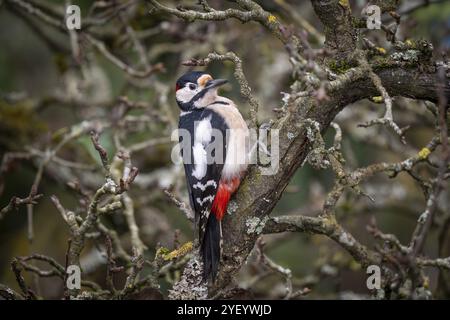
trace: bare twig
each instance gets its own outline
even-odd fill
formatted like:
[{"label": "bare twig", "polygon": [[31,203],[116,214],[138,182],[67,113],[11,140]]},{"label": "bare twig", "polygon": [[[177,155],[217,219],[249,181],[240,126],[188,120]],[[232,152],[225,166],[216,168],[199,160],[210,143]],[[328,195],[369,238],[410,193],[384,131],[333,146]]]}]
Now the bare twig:
[{"label": "bare twig", "polygon": [[268,257],[264,252],[264,244],[263,237],[261,237],[256,241],[256,246],[258,254],[258,260],[263,264],[273,271],[280,274],[285,278],[286,286],[286,294],[284,299],[290,299],[292,295],[293,291],[292,278],[292,273],[290,269],[281,266],[277,264]]},{"label": "bare twig", "polygon": [[164,192],[171,201],[183,212],[189,221],[193,222],[194,220],[194,213],[193,213],[191,208],[185,203],[177,199],[175,195],[171,192],[168,190],[164,190]]},{"label": "bare twig", "polygon": [[368,71],[370,78],[377,89],[381,94],[386,107],[386,111],[383,118],[372,120],[368,122],[363,124],[359,124],[360,127],[368,127],[377,124],[387,125],[389,127],[399,136],[403,144],[407,144],[404,135],[404,129],[400,129],[393,119],[392,108],[392,100],[390,96],[385,88],[382,84],[380,77],[374,72],[367,61],[365,57],[361,56],[358,60],[360,64],[364,69]]},{"label": "bare twig", "polygon": [[27,197],[25,198],[12,197],[8,205],[1,209],[0,214],[0,221],[4,216],[5,214],[13,210],[13,209],[17,209],[20,205],[26,204],[30,204],[34,205],[37,204],[37,200],[41,198],[44,195],[40,194],[36,194],[36,190],[34,190],[34,192]]}]

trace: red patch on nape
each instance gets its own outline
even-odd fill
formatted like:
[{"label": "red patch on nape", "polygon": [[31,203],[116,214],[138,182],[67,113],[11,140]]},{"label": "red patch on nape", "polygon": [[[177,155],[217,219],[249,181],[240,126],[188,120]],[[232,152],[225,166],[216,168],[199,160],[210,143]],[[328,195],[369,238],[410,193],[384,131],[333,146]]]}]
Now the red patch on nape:
[{"label": "red patch on nape", "polygon": [[233,178],[232,180],[226,181],[220,181],[218,190],[215,197],[212,205],[211,212],[215,214],[216,218],[221,221],[226,212],[228,203],[232,194],[238,189],[240,182],[240,178]]},{"label": "red patch on nape", "polygon": [[176,90],[177,92],[180,88],[180,85],[178,84],[176,84],[175,92]]}]

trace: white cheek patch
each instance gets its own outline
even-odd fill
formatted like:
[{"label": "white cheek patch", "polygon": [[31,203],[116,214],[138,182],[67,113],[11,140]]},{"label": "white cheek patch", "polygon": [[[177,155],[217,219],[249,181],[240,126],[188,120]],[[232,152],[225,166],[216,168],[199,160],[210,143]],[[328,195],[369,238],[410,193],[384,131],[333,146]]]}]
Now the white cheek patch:
[{"label": "white cheek patch", "polygon": [[194,131],[195,133],[193,150],[194,162],[194,169],[192,175],[200,181],[206,174],[207,166],[207,158],[206,145],[210,143],[212,138],[212,128],[210,120],[211,120],[211,116],[198,122],[196,126]]},{"label": "white cheek patch", "polygon": [[178,101],[185,103],[189,102],[196,93],[197,92],[193,91],[190,90],[186,87],[182,88],[184,89],[179,89],[175,95],[176,96]]}]

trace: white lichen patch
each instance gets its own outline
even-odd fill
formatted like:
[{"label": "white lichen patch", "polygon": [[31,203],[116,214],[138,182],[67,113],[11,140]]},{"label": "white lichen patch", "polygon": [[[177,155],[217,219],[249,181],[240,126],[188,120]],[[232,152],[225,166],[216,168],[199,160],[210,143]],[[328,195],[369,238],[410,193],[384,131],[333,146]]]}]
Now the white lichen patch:
[{"label": "white lichen patch", "polygon": [[288,132],[287,134],[287,138],[290,140],[294,139],[295,137],[295,136],[292,132]]},{"label": "white lichen patch", "polygon": [[420,216],[418,219],[418,223],[423,224],[427,221],[430,215],[430,210],[428,209],[432,207],[434,202],[435,202],[435,198],[433,194],[428,198],[426,205],[426,209],[427,208]]},{"label": "white lichen patch", "polygon": [[110,193],[116,193],[116,189],[117,187],[116,183],[110,178],[108,178],[104,186],[105,190]]},{"label": "white lichen patch", "polygon": [[282,96],[283,108],[286,108],[290,99],[290,97],[291,97],[289,93],[284,92],[280,92],[280,93]]},{"label": "white lichen patch", "polygon": [[308,140],[313,143],[316,139],[316,134],[319,133],[320,133],[320,124],[316,121],[310,119],[306,119],[305,121],[307,133]]},{"label": "white lichen patch", "polygon": [[354,238],[347,233],[345,232],[344,232],[340,235],[339,240],[339,242],[348,246],[352,246],[356,243],[355,242]]},{"label": "white lichen patch", "polygon": [[201,300],[206,299],[208,295],[208,288],[206,282],[202,280],[203,266],[199,256],[195,255],[190,259],[185,268],[183,272],[181,279],[173,286],[172,290],[169,290],[169,299],[174,300],[184,300],[188,299]]},{"label": "white lichen patch", "polygon": [[320,80],[314,73],[310,72],[305,72],[304,75],[304,81],[314,87],[316,87],[320,85]]},{"label": "white lichen patch", "polygon": [[413,166],[414,162],[413,158],[408,158],[410,159],[404,160],[405,161],[401,162],[401,166],[406,170],[411,170],[412,166]]},{"label": "white lichen patch", "polygon": [[238,208],[238,206],[237,202],[232,200],[232,201],[229,202],[227,210],[227,213],[230,215],[234,214],[237,210]]},{"label": "white lichen patch", "polygon": [[391,55],[392,59],[400,61],[417,62],[418,62],[419,58],[418,57],[420,52],[419,51],[410,49],[404,52],[396,52]]},{"label": "white lichen patch", "polygon": [[261,219],[258,217],[254,217],[247,219],[246,223],[247,229],[247,234],[261,234],[266,222],[267,222],[268,218],[269,220],[268,216],[266,216],[262,219]]},{"label": "white lichen patch", "polygon": [[319,169],[325,169],[329,168],[331,164],[329,160],[327,158],[328,156],[325,150],[317,148],[312,150],[311,150],[307,157],[306,158],[307,162],[314,168]]},{"label": "white lichen patch", "polygon": [[423,224],[427,221],[429,214],[429,213],[430,212],[426,211],[424,212],[420,215],[418,219],[418,223]]},{"label": "white lichen patch", "polygon": [[380,300],[384,300],[385,298],[385,291],[382,289],[378,289],[376,292],[375,299]]}]

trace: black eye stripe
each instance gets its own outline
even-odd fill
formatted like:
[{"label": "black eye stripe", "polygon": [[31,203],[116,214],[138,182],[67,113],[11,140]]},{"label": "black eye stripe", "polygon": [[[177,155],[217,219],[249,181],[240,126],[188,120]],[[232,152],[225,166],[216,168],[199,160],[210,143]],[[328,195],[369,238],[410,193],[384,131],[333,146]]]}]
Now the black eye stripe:
[{"label": "black eye stripe", "polygon": [[189,89],[194,90],[196,89],[196,85],[194,84],[189,84]]}]

